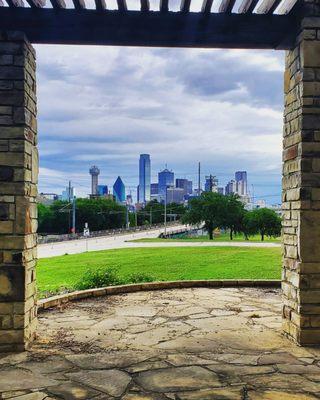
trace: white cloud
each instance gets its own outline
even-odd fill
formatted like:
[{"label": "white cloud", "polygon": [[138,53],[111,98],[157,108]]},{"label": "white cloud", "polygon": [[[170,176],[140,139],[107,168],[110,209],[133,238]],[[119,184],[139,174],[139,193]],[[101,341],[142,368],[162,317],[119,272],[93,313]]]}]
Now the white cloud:
[{"label": "white cloud", "polygon": [[110,185],[119,173],[129,185],[136,185],[138,170],[137,161],[140,152],[151,153],[154,175],[166,163],[176,171],[192,178],[195,173],[197,160],[203,161],[204,172],[220,173],[222,183],[231,177],[234,169],[247,169],[257,181],[273,182],[278,186],[281,157],[282,115],[282,68],[283,55],[273,52],[230,50],[145,49],[140,48],[38,46],[39,133],[41,157],[40,186],[59,191],[72,178],[82,185],[84,194],[89,191],[90,181],[88,170],[91,163],[98,163],[102,170],[101,179]]}]

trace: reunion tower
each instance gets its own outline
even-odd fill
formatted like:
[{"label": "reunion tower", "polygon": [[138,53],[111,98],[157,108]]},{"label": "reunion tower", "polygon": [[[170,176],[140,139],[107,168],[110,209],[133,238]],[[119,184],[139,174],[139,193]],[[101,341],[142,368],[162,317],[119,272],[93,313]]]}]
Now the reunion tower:
[{"label": "reunion tower", "polygon": [[92,187],[91,191],[91,195],[93,196],[97,196],[98,192],[98,176],[100,173],[100,171],[98,167],[94,165],[90,168],[89,172],[91,176],[92,180],[91,187]]}]

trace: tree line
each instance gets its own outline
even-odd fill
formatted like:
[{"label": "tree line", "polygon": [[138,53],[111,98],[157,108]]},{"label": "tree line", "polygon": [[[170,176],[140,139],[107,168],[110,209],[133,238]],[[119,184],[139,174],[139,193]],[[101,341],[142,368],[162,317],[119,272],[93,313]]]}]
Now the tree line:
[{"label": "tree line", "polygon": [[231,241],[234,234],[242,233],[248,241],[250,236],[257,234],[261,235],[262,242],[266,236],[277,237],[281,235],[281,219],[273,210],[265,208],[259,208],[251,211],[247,211],[237,195],[223,195],[218,193],[208,192],[204,192],[200,196],[190,200],[188,209],[182,219],[183,223],[195,225],[203,225],[211,240],[213,239],[213,233],[215,229],[224,229],[229,230]]},{"label": "tree line", "polygon": [[[127,219],[127,213],[126,206],[119,204],[111,199],[101,198],[92,199],[82,198],[76,199],[76,232],[82,232],[86,223],[88,223],[90,231],[98,231],[112,229],[117,229],[126,227]],[[71,232],[72,204],[67,201],[56,201],[50,205],[38,204],[38,232],[44,234],[63,234]],[[164,205],[155,200],[150,202],[141,210],[136,213],[128,212],[129,223],[130,227],[152,224],[164,223]],[[173,203],[167,206],[168,221],[175,219],[179,220],[185,211],[185,207],[180,204]]]},{"label": "tree line", "polygon": [[[212,240],[214,229],[224,229],[230,231],[230,239],[233,239],[234,234],[243,234],[246,239],[255,234],[260,234],[263,241],[266,236],[278,237],[281,232],[281,218],[272,210],[264,208],[247,211],[237,195],[224,196],[218,193],[204,192],[201,196],[190,199],[187,207],[181,204],[172,203],[166,206],[167,221],[180,220],[187,224],[203,226]],[[90,231],[97,231],[124,228],[127,222],[127,214],[130,226],[164,223],[165,205],[155,200],[148,202],[145,207],[135,213],[131,212],[127,213],[126,206],[119,204],[111,199],[101,198],[92,199],[80,198],[76,200],[76,232],[82,232],[86,223],[88,223]],[[38,204],[38,232],[44,234],[63,234],[71,232],[72,206],[68,201],[57,201],[50,205]]]}]

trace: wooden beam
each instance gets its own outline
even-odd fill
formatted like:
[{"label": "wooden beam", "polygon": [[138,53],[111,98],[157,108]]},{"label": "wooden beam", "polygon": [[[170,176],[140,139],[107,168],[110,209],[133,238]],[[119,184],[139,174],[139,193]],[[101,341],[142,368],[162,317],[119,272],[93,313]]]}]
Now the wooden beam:
[{"label": "wooden beam", "polygon": [[106,1],[104,0],[95,0],[96,10],[101,11],[106,10]]},{"label": "wooden beam", "polygon": [[258,6],[257,13],[260,14],[273,14],[273,13],[279,5],[281,2],[281,0],[263,0],[259,7]]},{"label": "wooden beam", "polygon": [[66,5],[65,0],[50,0],[53,8],[57,9],[62,8],[62,9],[66,8]]},{"label": "wooden beam", "polygon": [[203,0],[201,11],[202,13],[209,14],[211,11],[212,6],[213,2],[213,0]]},{"label": "wooden beam", "polygon": [[72,0],[74,5],[74,8],[77,10],[81,10],[86,9],[86,7],[85,0]]},{"label": "wooden beam", "polygon": [[283,0],[278,10],[278,14],[281,15],[289,14],[292,10],[297,4],[299,0]]},{"label": "wooden beam", "polygon": [[10,8],[11,7],[24,7],[24,5],[23,0],[6,0],[6,1]]},{"label": "wooden beam", "polygon": [[118,10],[122,12],[127,11],[127,5],[126,0],[117,0]]},{"label": "wooden beam", "polygon": [[231,13],[234,6],[236,0],[222,0],[222,1],[219,8],[219,13]]},{"label": "wooden beam", "polygon": [[140,0],[140,8],[142,12],[145,12],[150,11],[150,4],[149,0]]},{"label": "wooden beam", "polygon": [[180,7],[180,11],[183,13],[188,13],[190,10],[191,0],[181,0]]},{"label": "wooden beam", "polygon": [[43,8],[45,6],[46,2],[46,0],[26,0],[28,4],[29,4],[31,8]]},{"label": "wooden beam", "polygon": [[164,13],[168,12],[169,10],[169,1],[167,0],[160,0],[160,11]]},{"label": "wooden beam", "polygon": [[159,12],[142,13],[138,11],[128,11],[124,13],[117,11],[109,10],[103,13],[98,13],[94,10],[56,9],[45,8],[37,10],[29,8],[18,8],[0,7],[1,31],[11,30],[23,31],[32,43],[125,46],[174,47],[205,48],[287,49],[293,48],[298,30],[298,21],[295,15],[260,15],[226,14],[212,13],[207,15],[191,12],[187,14],[176,12],[163,13]]},{"label": "wooden beam", "polygon": [[248,14],[252,13],[257,5],[259,1],[260,0],[243,0],[239,7],[238,12],[238,13],[243,14],[247,13]]}]

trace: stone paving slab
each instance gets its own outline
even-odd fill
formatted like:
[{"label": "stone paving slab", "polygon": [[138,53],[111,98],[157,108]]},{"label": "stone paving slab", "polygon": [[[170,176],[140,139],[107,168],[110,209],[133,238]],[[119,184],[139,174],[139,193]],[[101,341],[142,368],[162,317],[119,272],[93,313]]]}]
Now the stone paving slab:
[{"label": "stone paving slab", "polygon": [[320,348],[299,348],[281,336],[281,300],[279,291],[271,289],[239,288],[198,288],[125,294],[70,303],[59,309],[48,310],[40,314],[38,338],[31,351],[19,354],[0,354],[0,398],[20,400],[82,399],[107,400],[112,399],[135,400],[307,400],[320,399]]}]

